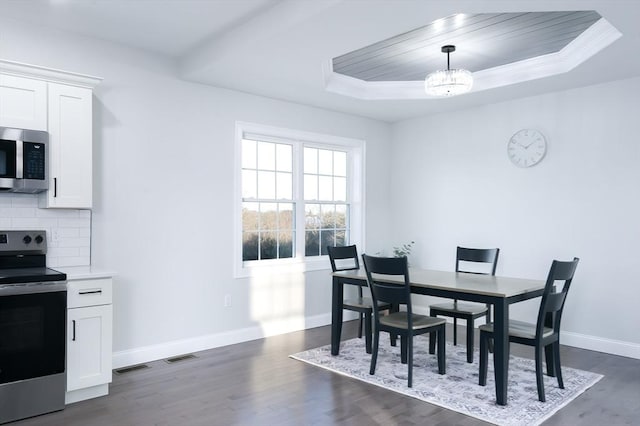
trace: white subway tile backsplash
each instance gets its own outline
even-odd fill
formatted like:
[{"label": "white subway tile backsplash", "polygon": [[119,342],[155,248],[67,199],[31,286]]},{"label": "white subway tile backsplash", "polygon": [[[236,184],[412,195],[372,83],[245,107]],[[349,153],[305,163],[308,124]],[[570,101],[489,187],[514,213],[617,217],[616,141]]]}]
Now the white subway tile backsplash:
[{"label": "white subway tile backsplash", "polygon": [[49,266],[55,267],[59,267],[85,265],[90,265],[90,257],[58,257],[55,265],[50,263]]},{"label": "white subway tile backsplash", "polygon": [[60,241],[58,243],[58,247],[81,247],[86,246],[86,247],[90,246],[90,239],[88,238],[68,238],[60,237]]},{"label": "white subway tile backsplash", "polygon": [[0,230],[17,230],[22,229],[45,230],[47,234],[48,251],[47,256],[47,263],[49,267],[76,266],[88,266],[91,262],[90,256],[91,236],[91,210],[61,209],[38,209],[38,195],[32,194],[0,194]]},{"label": "white subway tile backsplash", "polygon": [[12,217],[12,225],[11,225],[13,229],[38,229],[38,219],[34,217],[35,218]]},{"label": "white subway tile backsplash", "polygon": [[60,257],[76,257],[80,255],[80,248],[76,247],[49,247],[47,253],[49,256]]},{"label": "white subway tile backsplash", "polygon": [[10,216],[13,217],[23,218],[27,217],[31,218],[32,217],[36,217],[36,210],[38,209],[31,207],[15,207],[11,209]]},{"label": "white subway tile backsplash", "polygon": [[48,231],[53,228],[57,228],[58,224],[58,222],[56,218],[38,218],[39,229],[42,229]]},{"label": "white subway tile backsplash", "polygon": [[70,238],[75,238],[79,237],[79,230],[80,228],[75,227],[73,228],[60,228],[59,231],[59,236],[65,238],[65,237]]},{"label": "white subway tile backsplash", "polygon": [[14,207],[31,207],[35,208],[38,207],[38,200],[37,196],[33,196],[29,194],[13,194],[11,198],[11,205]]},{"label": "white subway tile backsplash", "polygon": [[79,227],[90,225],[90,219],[88,218],[79,218],[75,217],[77,218],[59,218],[58,221],[58,226],[61,228],[70,227],[74,228]]}]

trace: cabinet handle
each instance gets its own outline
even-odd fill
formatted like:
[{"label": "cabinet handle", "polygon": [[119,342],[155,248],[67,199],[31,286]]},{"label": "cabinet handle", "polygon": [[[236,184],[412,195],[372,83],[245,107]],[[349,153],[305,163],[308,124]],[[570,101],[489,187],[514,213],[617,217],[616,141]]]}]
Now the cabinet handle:
[{"label": "cabinet handle", "polygon": [[72,320],[72,341],[76,341],[76,320]]},{"label": "cabinet handle", "polygon": [[98,290],[94,290],[82,291],[79,292],[80,295],[97,294],[101,294],[103,290],[99,289]]},{"label": "cabinet handle", "polygon": [[57,179],[58,178],[54,177],[54,198],[57,197]]}]

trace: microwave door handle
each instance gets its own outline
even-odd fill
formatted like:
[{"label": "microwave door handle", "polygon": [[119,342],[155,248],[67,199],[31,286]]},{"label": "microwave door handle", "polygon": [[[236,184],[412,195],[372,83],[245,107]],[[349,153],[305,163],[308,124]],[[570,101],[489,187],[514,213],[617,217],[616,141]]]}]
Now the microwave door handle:
[{"label": "microwave door handle", "polygon": [[16,179],[22,179],[23,177],[24,154],[23,153],[23,141],[21,140],[16,140]]}]

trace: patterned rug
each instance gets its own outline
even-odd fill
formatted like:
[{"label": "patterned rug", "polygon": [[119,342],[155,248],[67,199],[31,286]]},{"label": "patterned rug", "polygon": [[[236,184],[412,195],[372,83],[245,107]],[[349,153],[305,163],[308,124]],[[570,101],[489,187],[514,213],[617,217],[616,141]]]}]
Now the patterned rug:
[{"label": "patterned rug", "polygon": [[341,343],[340,355],[331,356],[329,345],[295,354],[290,357],[325,369],[403,394],[498,425],[538,425],[566,405],[601,379],[602,375],[566,367],[562,368],[565,389],[559,389],[555,378],[544,376],[546,403],[538,402],[534,361],[514,356],[510,357],[508,392],[508,406],[495,405],[495,387],[493,376],[492,355],[490,355],[487,383],[485,387],[478,386],[478,354],[476,350],[473,364],[466,363],[466,346],[454,346],[448,343],[446,348],[447,364],[447,375],[437,375],[437,356],[428,354],[428,337],[416,336],[414,346],[413,388],[407,388],[407,366],[400,363],[400,347],[390,347],[388,339],[381,339],[375,376],[369,375],[370,357],[364,350],[364,339],[355,338]]}]

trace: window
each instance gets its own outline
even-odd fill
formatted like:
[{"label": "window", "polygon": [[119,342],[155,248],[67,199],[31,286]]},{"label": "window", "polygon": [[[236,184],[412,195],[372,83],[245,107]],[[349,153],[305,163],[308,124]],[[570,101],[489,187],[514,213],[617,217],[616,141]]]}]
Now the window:
[{"label": "window", "polygon": [[288,258],[293,258],[295,227],[292,172],[293,168],[293,148],[290,144],[267,142],[243,138],[242,142],[242,257],[242,261]]},{"label": "window", "polygon": [[303,177],[304,181],[303,196],[305,207],[305,256],[327,255],[326,250],[327,245],[345,246],[349,244],[349,233],[348,224],[349,204],[347,200],[347,152],[338,150],[314,148],[305,146],[303,152]]},{"label": "window", "polygon": [[238,170],[237,179],[239,212],[236,216],[237,229],[236,270],[240,277],[253,267],[289,264],[304,264],[306,269],[326,268],[328,264],[322,256],[326,254],[327,245],[345,245],[362,242],[362,187],[363,141],[309,133],[245,123],[237,123],[236,147]]}]

